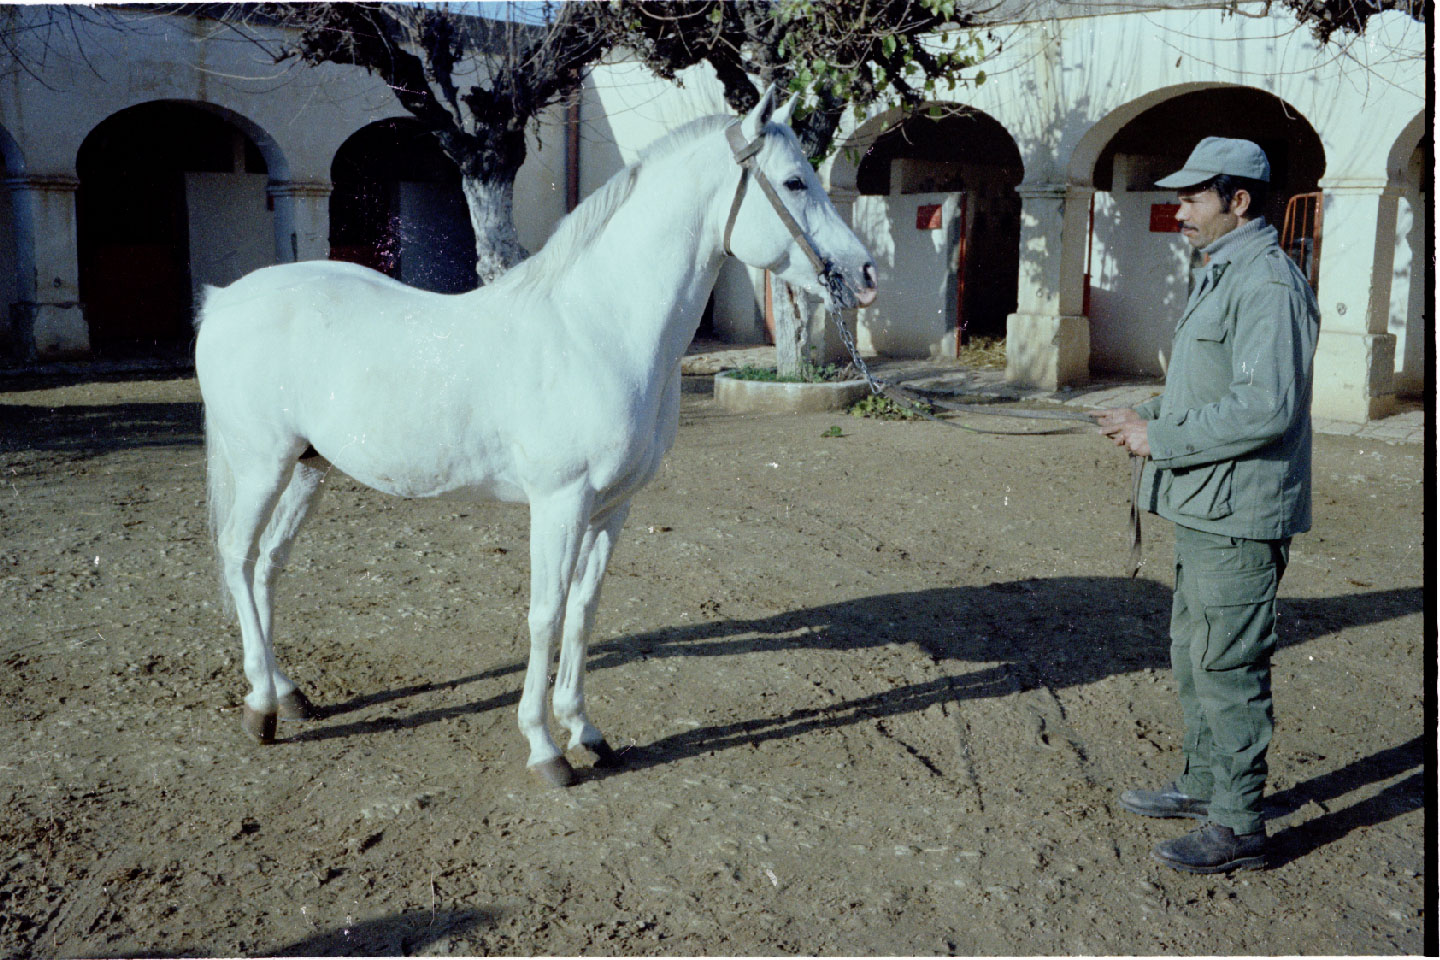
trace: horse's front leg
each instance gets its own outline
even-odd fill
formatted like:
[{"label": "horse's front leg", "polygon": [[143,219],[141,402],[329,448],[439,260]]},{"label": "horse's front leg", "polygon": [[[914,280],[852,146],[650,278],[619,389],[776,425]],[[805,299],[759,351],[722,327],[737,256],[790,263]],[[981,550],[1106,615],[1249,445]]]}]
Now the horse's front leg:
[{"label": "horse's front leg", "polygon": [[573,491],[532,501],[530,523],[530,653],[518,714],[519,728],[531,746],[527,766],[551,785],[567,786],[574,782],[574,772],[551,737],[547,727],[546,695],[551,649],[563,626],[566,601],[588,523],[592,497],[588,491]]},{"label": "horse's front leg", "polygon": [[569,749],[584,746],[595,755],[599,766],[617,766],[622,763],[598,729],[589,723],[584,711],[584,681],[586,653],[598,603],[601,585],[618,537],[629,511],[629,500],[595,520],[585,534],[567,601],[560,655],[553,702],[555,716],[570,732]]}]

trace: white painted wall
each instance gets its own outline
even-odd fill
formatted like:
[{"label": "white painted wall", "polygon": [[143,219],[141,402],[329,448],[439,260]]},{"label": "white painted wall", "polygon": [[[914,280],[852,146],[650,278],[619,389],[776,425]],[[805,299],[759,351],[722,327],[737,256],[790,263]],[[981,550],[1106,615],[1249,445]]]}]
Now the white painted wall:
[{"label": "white painted wall", "polygon": [[1174,328],[1187,301],[1192,248],[1179,233],[1151,233],[1150,224],[1152,204],[1174,204],[1175,192],[1125,191],[1124,180],[1117,169],[1114,192],[1097,192],[1094,196],[1094,228],[1091,250],[1090,332],[1091,367],[1094,372],[1162,377],[1168,364]]},{"label": "white painted wall", "polygon": [[[873,306],[859,310],[857,344],[861,351],[900,357],[955,356],[956,261],[960,231],[961,194],[949,193],[917,193],[892,196],[860,196],[854,201],[852,226],[875,260],[881,294]],[[940,205],[942,218],[940,229],[916,229],[917,208],[927,205]]]},{"label": "white painted wall", "polygon": [[224,286],[257,268],[274,263],[273,215],[267,208],[266,186],[268,178],[264,175],[202,172],[186,172],[184,176],[189,238],[190,273],[193,291],[197,294],[204,285]]}]

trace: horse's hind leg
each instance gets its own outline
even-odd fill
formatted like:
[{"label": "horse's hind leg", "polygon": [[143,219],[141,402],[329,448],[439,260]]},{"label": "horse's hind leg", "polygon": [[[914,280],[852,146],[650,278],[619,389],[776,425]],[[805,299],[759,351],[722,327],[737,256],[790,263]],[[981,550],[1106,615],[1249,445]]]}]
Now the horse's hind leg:
[{"label": "horse's hind leg", "polygon": [[283,489],[293,461],[287,457],[265,464],[253,459],[246,461],[244,470],[235,469],[233,498],[218,534],[217,541],[224,581],[233,600],[243,642],[243,667],[251,688],[245,699],[243,726],[248,734],[263,744],[274,741],[278,709],[274,656],[268,634],[270,618],[268,590],[257,596],[255,581],[258,543]]},{"label": "horse's hind leg", "polygon": [[[259,542],[254,580],[256,606],[262,617],[262,628],[273,654],[274,646],[274,585],[279,573],[287,561],[296,536],[313,507],[323,486],[325,475],[324,467],[302,461],[296,464],[290,479],[274,508]],[[278,718],[283,721],[312,719],[320,715],[306,696],[277,665],[271,672],[277,696]]]},{"label": "horse's hind leg", "polygon": [[584,747],[594,754],[600,767],[620,766],[622,762],[598,729],[589,723],[584,709],[584,680],[586,652],[604,576],[618,536],[628,514],[628,501],[589,528],[584,540],[567,600],[562,642],[553,700],[555,716],[570,732],[569,748]]}]

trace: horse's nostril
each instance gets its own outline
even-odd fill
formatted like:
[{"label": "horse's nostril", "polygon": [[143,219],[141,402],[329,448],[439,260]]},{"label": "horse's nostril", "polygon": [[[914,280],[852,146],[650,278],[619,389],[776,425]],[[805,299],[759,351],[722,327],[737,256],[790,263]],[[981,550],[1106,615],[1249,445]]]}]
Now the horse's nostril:
[{"label": "horse's nostril", "polygon": [[862,271],[865,284],[867,288],[873,289],[878,286],[876,270],[873,263],[866,263]]}]

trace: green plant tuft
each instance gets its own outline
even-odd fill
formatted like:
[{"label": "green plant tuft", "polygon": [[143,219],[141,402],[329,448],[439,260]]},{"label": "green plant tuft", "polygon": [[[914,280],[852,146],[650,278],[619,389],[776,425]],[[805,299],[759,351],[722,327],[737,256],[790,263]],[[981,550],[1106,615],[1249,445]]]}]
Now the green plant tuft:
[{"label": "green plant tuft", "polygon": [[727,372],[732,379],[752,381],[796,383],[821,383],[849,379],[846,369],[834,364],[817,365],[809,361],[801,361],[799,375],[781,376],[776,369],[747,364]]},{"label": "green plant tuft", "polygon": [[849,411],[852,416],[884,420],[920,420],[924,414],[933,414],[934,410],[930,404],[921,402],[913,402],[908,406],[903,406],[885,395],[872,394],[858,401],[850,407]]}]

